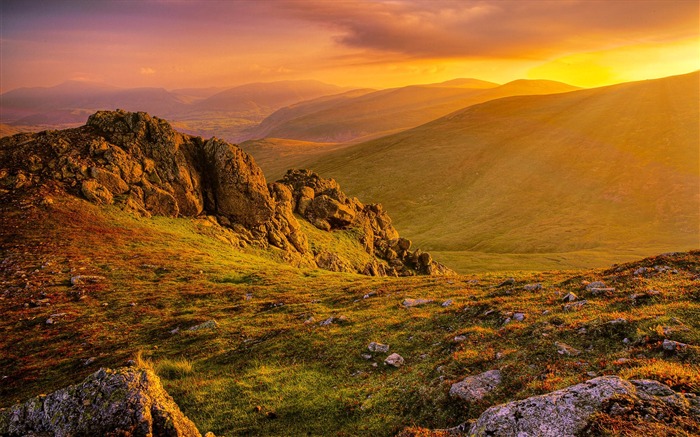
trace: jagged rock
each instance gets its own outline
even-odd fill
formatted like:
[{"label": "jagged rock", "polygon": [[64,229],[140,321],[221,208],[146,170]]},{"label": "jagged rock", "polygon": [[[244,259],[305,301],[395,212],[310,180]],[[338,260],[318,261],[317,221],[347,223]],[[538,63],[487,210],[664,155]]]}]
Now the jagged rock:
[{"label": "jagged rock", "polygon": [[683,343],[667,339],[663,339],[665,340],[662,343],[662,348],[667,351],[671,352],[680,351],[684,351],[688,348],[688,344]]},{"label": "jagged rock", "polygon": [[631,381],[623,380],[616,376],[604,376],[554,392],[492,407],[485,411],[472,426],[468,432],[469,436],[487,436],[500,437],[523,436],[558,437],[572,437],[580,435],[595,425],[596,418],[595,414],[618,415],[628,414],[651,415],[696,417],[700,410],[700,403],[695,395],[687,395],[674,392],[669,387],[655,381]]},{"label": "jagged rock", "polygon": [[164,390],[158,378],[152,371],[130,367],[116,370],[100,369],[80,383],[52,393],[33,398],[23,404],[16,405],[0,411],[0,435],[9,436],[45,435],[64,436],[130,435],[135,437],[160,436],[202,437],[190,419],[185,417],[169,395]]},{"label": "jagged rock", "polygon": [[404,363],[404,358],[400,355],[396,353],[393,353],[387,357],[384,361],[385,365],[389,365],[397,368],[401,367]]},{"label": "jagged rock", "polygon": [[577,300],[578,298],[575,293],[569,292],[562,298],[562,301],[567,302],[573,302]]},{"label": "jagged rock", "polygon": [[501,382],[502,379],[500,370],[491,370],[477,375],[468,377],[461,381],[452,385],[449,392],[450,396],[460,398],[465,401],[472,402],[480,400],[495,389]]},{"label": "jagged rock", "polygon": [[85,198],[94,203],[101,204],[113,204],[113,197],[112,193],[103,186],[94,180],[86,180],[82,182],[81,191]]},{"label": "jagged rock", "polygon": [[197,331],[207,329],[217,329],[219,325],[215,320],[210,320],[194,326],[193,326],[189,328],[189,331]]},{"label": "jagged rock", "polygon": [[594,281],[587,284],[586,284],[585,288],[587,291],[591,291],[592,289],[599,288],[606,288],[606,284],[604,282],[600,281]]},{"label": "jagged rock", "polygon": [[523,286],[523,289],[526,291],[538,291],[542,289],[543,287],[541,283],[534,283],[532,284],[527,284]]},{"label": "jagged rock", "polygon": [[497,287],[503,287],[513,285],[515,284],[515,279],[513,278],[507,278],[507,279],[498,284]]},{"label": "jagged rock", "polygon": [[339,256],[330,252],[324,251],[316,254],[315,260],[318,266],[319,267],[326,270],[338,272],[351,272],[356,271],[350,263]]}]

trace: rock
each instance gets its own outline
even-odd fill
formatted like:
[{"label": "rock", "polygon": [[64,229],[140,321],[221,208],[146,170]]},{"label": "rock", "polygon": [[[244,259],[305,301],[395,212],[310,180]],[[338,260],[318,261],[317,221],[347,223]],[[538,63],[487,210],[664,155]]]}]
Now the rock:
[{"label": "rock", "polygon": [[127,435],[137,437],[157,436],[188,437],[202,437],[193,423],[185,417],[169,395],[164,390],[157,376],[151,370],[131,368],[114,370],[100,369],[80,383],[52,393],[33,398],[23,404],[16,405],[0,411],[0,435],[8,436],[45,435],[67,436],[76,435],[92,436],[103,435]]},{"label": "rock", "polygon": [[533,284],[527,284],[523,286],[523,289],[526,291],[538,291],[542,289],[543,288],[541,283],[535,283]]},{"label": "rock", "polygon": [[463,335],[458,335],[454,337],[453,340],[455,343],[459,343],[463,342],[467,340],[467,337]]},{"label": "rock", "polygon": [[332,228],[343,228],[349,226],[354,220],[356,213],[352,209],[329,196],[324,194],[314,198],[310,206],[307,210],[307,214],[310,214],[318,220],[322,220],[328,222]]},{"label": "rock", "polygon": [[606,284],[604,282],[600,281],[594,281],[587,284],[586,283],[585,289],[588,291],[590,291],[595,288],[606,288]]},{"label": "rock", "polygon": [[337,324],[345,324],[349,322],[348,318],[346,316],[342,315],[338,317],[330,317],[326,319],[319,323],[320,326],[327,326],[334,323]]},{"label": "rock", "polygon": [[440,304],[443,307],[448,307],[452,305],[453,303],[454,302],[450,299],[449,299]]},{"label": "rock", "polygon": [[567,302],[572,302],[577,300],[578,298],[575,293],[569,292],[562,298],[562,301]]},{"label": "rock", "polygon": [[587,300],[580,300],[582,301],[573,302],[566,304],[562,307],[564,311],[573,311],[581,309],[583,306],[587,305]]},{"label": "rock", "polygon": [[387,345],[375,342],[371,342],[368,347],[369,351],[372,352],[385,353],[389,351],[389,345]]},{"label": "rock", "polygon": [[502,381],[500,370],[491,370],[477,375],[468,377],[459,382],[452,385],[449,392],[450,396],[459,398],[467,402],[472,402],[481,400],[498,386]]},{"label": "rock", "polygon": [[[698,414],[698,404],[692,396],[676,393],[668,387],[655,381],[631,381],[623,380],[616,376],[604,376],[554,392],[492,407],[486,410],[470,428],[468,435],[477,437],[488,436],[500,437],[513,436],[568,437],[582,435],[596,425],[597,414],[603,414],[621,416],[626,413],[632,416],[648,417],[652,411],[663,411],[671,416],[680,416],[690,418]],[[600,435],[594,432],[589,435]]]},{"label": "rock", "polygon": [[502,282],[495,287],[501,287],[510,286],[515,284],[515,279],[513,278],[508,278]]},{"label": "rock", "polygon": [[207,329],[215,329],[219,327],[218,323],[214,320],[210,320],[197,325],[193,326],[189,328],[189,331],[197,331]]},{"label": "rock", "polygon": [[401,367],[404,363],[404,358],[398,354],[397,353],[393,353],[387,357],[384,361],[385,365],[389,365],[397,368]]},{"label": "rock", "polygon": [[90,283],[97,283],[105,280],[106,278],[102,276],[94,275],[78,275],[70,277],[70,281],[71,285],[75,286]]},{"label": "rock", "polygon": [[664,339],[663,343],[662,344],[662,348],[667,351],[672,352],[680,351],[684,351],[688,348],[688,344],[683,343],[667,339]]},{"label": "rock", "polygon": [[321,251],[314,258],[319,268],[331,271],[338,272],[353,272],[356,270],[350,262],[342,258],[337,254],[326,251]]},{"label": "rock", "polygon": [[581,354],[581,351],[574,348],[562,342],[555,342],[555,346],[557,347],[557,352],[562,355],[573,356],[577,356]]},{"label": "rock", "polygon": [[430,299],[418,298],[419,299],[406,298],[402,303],[403,307],[410,308],[415,307],[431,303],[434,301]]},{"label": "rock", "polygon": [[84,197],[88,200],[94,203],[101,204],[113,204],[113,196],[111,192],[94,180],[90,179],[82,182],[81,191]]},{"label": "rock", "polygon": [[513,315],[513,320],[520,322],[524,321],[526,317],[526,314],[522,312],[515,312]]}]

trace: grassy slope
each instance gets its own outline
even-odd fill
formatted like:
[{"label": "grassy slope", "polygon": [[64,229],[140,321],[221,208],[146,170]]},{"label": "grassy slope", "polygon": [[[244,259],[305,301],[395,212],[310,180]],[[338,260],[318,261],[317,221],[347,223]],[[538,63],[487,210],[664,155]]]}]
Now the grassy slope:
[{"label": "grassy slope", "polygon": [[[612,256],[627,251],[631,256],[699,247],[700,150],[698,128],[698,73],[688,75],[555,95],[512,97],[479,104],[417,128],[328,154],[310,166],[319,173],[337,179],[349,194],[380,201],[388,209],[399,231],[430,251],[470,252],[451,266],[462,271],[485,264],[490,254],[532,254],[539,259],[570,252],[573,258],[583,257],[586,265],[604,265]],[[550,263],[534,263],[535,268],[572,264],[561,258]]]},{"label": "grassy slope", "polygon": [[570,91],[577,88],[565,84],[549,81],[533,81],[521,80],[498,86],[485,84],[479,83],[458,84],[453,87],[447,85],[437,86],[413,86],[379,91],[350,99],[343,99],[333,106],[321,105],[313,112],[306,104],[298,114],[290,109],[285,115],[286,121],[276,120],[275,126],[265,132],[268,137],[284,138],[322,142],[334,142],[357,141],[362,138],[367,139],[411,128],[436,119],[467,106],[507,96],[530,94],[546,94]]},{"label": "grassy slope", "polygon": [[[119,366],[139,352],[154,365],[178,404],[202,431],[213,431],[218,435],[392,435],[408,424],[441,428],[475,417],[491,404],[545,392],[590,378],[587,372],[666,380],[677,389],[700,393],[697,346],[679,355],[665,355],[659,344],[664,337],[700,346],[700,311],[697,276],[700,272],[700,253],[661,257],[609,270],[515,274],[515,286],[497,287],[507,273],[451,278],[376,278],[292,268],[275,262],[274,254],[231,247],[222,232],[205,220],[135,218],[112,208],[100,208],[81,200],[53,194],[54,204],[41,206],[42,196],[34,193],[27,199],[3,198],[0,207],[1,284],[0,407],[78,381],[101,366]],[[505,384],[481,403],[469,406],[447,398],[450,384],[466,376],[498,367],[505,373]],[[406,366],[396,370],[381,365],[386,354],[376,354],[370,361],[362,358],[370,341],[384,342],[406,359]],[[581,281],[602,279],[618,290],[605,296],[586,295]],[[570,290],[589,300],[579,311],[565,312],[560,298]],[[635,277],[632,272],[639,266],[668,265],[677,270]],[[576,358],[557,354],[554,341],[563,341],[585,352]],[[407,297],[433,298],[437,303],[411,309],[402,308],[400,302]],[[69,280],[75,274],[104,276],[97,283],[71,287]],[[662,290],[662,295],[635,303],[627,296],[650,289]],[[220,324],[217,330],[186,331],[190,327],[213,318]],[[526,311],[525,322],[503,324],[508,311]],[[345,315],[348,323],[318,326],[327,317]],[[541,281],[545,288],[537,292],[524,292],[522,284]],[[23,304],[45,296],[52,306],[31,307]],[[630,323],[613,327],[605,322],[623,316]],[[452,339],[462,333],[467,341],[457,344]],[[85,291],[86,299],[75,300],[77,290]],[[47,325],[44,320],[56,313],[55,324]],[[448,299],[455,301],[450,307],[436,304]]]}]

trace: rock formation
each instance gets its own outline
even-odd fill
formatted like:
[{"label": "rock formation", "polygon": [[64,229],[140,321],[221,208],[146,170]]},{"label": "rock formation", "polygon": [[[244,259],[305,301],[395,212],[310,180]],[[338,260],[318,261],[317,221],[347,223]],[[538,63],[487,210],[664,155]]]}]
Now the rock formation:
[{"label": "rock formation", "polygon": [[[206,140],[177,132],[165,121],[142,112],[134,113],[119,110],[97,112],[80,128],[31,134],[20,134],[0,140],[0,193],[48,183],[57,183],[60,188],[98,204],[115,204],[128,211],[145,216],[158,215],[177,217],[215,216],[220,224],[240,233],[241,242],[282,249],[284,259],[296,264],[375,275],[448,274],[450,270],[432,260],[429,254],[410,249],[410,241],[401,239],[380,205],[363,205],[357,199],[346,196],[334,180],[322,178],[308,171],[292,171],[279,182],[268,184],[261,170],[249,155],[237,147],[216,138]],[[358,269],[333,254],[313,253],[297,217],[302,217],[324,231],[353,228],[361,231],[360,243],[374,259]]]},{"label": "rock formation", "polygon": [[173,400],[164,390],[158,378],[152,371],[131,367],[117,370],[101,369],[88,377],[82,383],[62,389],[47,395],[41,395],[26,402],[0,411],[0,436],[21,436],[34,435],[69,436],[125,435],[137,437],[157,436],[180,437],[202,437],[195,426],[180,410]]},{"label": "rock formation", "polygon": [[616,416],[631,420],[631,417],[646,418],[650,420],[671,420],[676,416],[697,417],[700,413],[700,398],[691,394],[683,394],[675,392],[665,385],[652,380],[623,380],[616,376],[604,376],[554,392],[492,407],[485,411],[472,426],[468,432],[468,436],[491,436],[498,437],[515,436],[572,437],[579,435],[590,435],[585,433],[590,430],[592,435],[598,435],[592,428],[600,415]]}]

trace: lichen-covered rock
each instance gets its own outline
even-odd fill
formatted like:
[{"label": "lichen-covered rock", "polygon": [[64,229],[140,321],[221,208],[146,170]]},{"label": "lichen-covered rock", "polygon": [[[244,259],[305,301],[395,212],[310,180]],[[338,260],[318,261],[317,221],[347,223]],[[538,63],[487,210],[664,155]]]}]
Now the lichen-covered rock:
[{"label": "lichen-covered rock", "polygon": [[50,435],[58,437],[112,435],[127,435],[137,437],[163,436],[174,437],[202,437],[194,424],[184,416],[172,399],[164,390],[157,376],[149,370],[130,367],[116,370],[101,369],[88,377],[82,383],[65,388],[52,393],[33,398],[26,402],[0,411],[0,436]]},{"label": "lichen-covered rock", "polygon": [[[663,384],[653,381],[627,381],[615,376],[604,376],[547,394],[492,407],[485,411],[471,427],[468,435],[501,437],[521,436],[562,437],[575,437],[593,426],[597,415],[621,415],[631,413],[640,417],[655,413],[667,418],[677,416],[697,417],[699,404],[696,396],[678,393]],[[656,420],[655,416],[650,416],[650,420]]]}]

